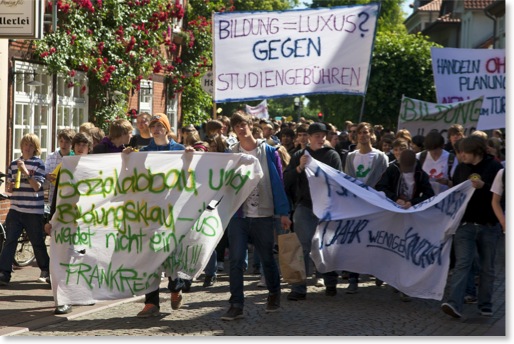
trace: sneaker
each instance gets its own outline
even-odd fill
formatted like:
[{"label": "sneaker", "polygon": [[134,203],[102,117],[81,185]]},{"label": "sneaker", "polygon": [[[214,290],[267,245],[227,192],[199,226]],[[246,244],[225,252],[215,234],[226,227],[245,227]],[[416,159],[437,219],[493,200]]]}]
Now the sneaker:
[{"label": "sneaker", "polygon": [[287,295],[287,299],[293,301],[306,300],[306,294],[296,293],[298,292],[292,291]]},{"label": "sneaker", "polygon": [[451,304],[447,303],[443,303],[441,306],[442,311],[447,314],[455,318],[461,318],[462,316]]},{"label": "sneaker", "polygon": [[205,276],[204,283],[203,282],[203,287],[210,287],[214,285],[217,279],[216,276]]},{"label": "sneaker", "polygon": [[231,321],[234,320],[244,318],[243,310],[244,309],[231,306],[227,312],[221,317],[221,320]]},{"label": "sneaker", "polygon": [[9,278],[7,278],[4,274],[0,272],[0,286],[7,286],[9,283]]},{"label": "sneaker", "polygon": [[317,278],[316,281],[315,286],[318,287],[325,287],[324,279],[322,278]]},{"label": "sneaker", "polygon": [[482,308],[480,312],[482,316],[492,316],[493,314],[492,309],[487,307],[483,307],[485,308]]},{"label": "sneaker", "polygon": [[411,302],[412,300],[412,298],[404,293],[402,292],[400,292],[400,297],[401,301],[406,302]]},{"label": "sneaker", "polygon": [[267,303],[265,312],[268,313],[277,312],[280,308],[280,298],[281,294],[279,293],[275,293],[277,294],[269,294],[267,298]]},{"label": "sneaker", "polygon": [[171,295],[171,306],[173,310],[177,310],[181,308],[183,304],[183,297],[181,292],[172,292]]},{"label": "sneaker", "polygon": [[147,318],[152,317],[159,316],[160,312],[159,311],[159,307],[155,306],[157,305],[149,304],[145,304],[145,305],[144,309],[137,314],[137,317],[140,318]]},{"label": "sneaker", "polygon": [[383,281],[377,278],[375,278],[375,285],[379,287],[383,285]]},{"label": "sneaker", "polygon": [[50,275],[48,271],[41,271],[40,277],[38,279],[39,282],[46,283],[50,284]]},{"label": "sneaker", "polygon": [[263,276],[262,274],[258,283],[257,282],[257,287],[264,288],[268,287],[267,286],[265,278],[264,274]]},{"label": "sneaker", "polygon": [[478,301],[477,297],[476,297],[472,295],[466,295],[464,298],[464,303],[467,304],[476,304]]},{"label": "sneaker", "polygon": [[337,293],[337,289],[334,285],[334,287],[326,287],[325,291],[325,295],[328,296],[335,296]]},{"label": "sneaker", "polygon": [[54,311],[54,314],[67,314],[71,312],[72,310],[72,305],[66,304],[65,305],[57,306]]},{"label": "sneaker", "polygon": [[346,290],[346,294],[354,294],[358,292],[358,286],[357,282],[350,282]]},{"label": "sneaker", "polygon": [[217,270],[220,271],[224,271],[224,262],[218,262],[217,265]]}]

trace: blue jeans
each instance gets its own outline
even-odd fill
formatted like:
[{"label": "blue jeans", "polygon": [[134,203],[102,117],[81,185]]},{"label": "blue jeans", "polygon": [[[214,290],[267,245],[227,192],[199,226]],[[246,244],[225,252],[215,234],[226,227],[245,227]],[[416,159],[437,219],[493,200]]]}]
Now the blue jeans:
[{"label": "blue jeans", "polygon": [[44,222],[43,214],[37,214],[23,213],[10,209],[6,218],[6,239],[4,247],[0,255],[0,271],[10,280],[14,258],[19,238],[23,229],[25,229],[33,248],[37,264],[41,271],[49,271],[49,257],[44,237],[44,232],[43,228]]},{"label": "blue jeans", "polygon": [[462,312],[464,298],[469,276],[473,266],[473,262],[477,253],[480,268],[479,275],[480,281],[478,291],[478,308],[492,308],[492,297],[495,277],[494,264],[497,244],[501,234],[501,228],[497,225],[491,226],[469,223],[463,223],[457,230],[454,237],[455,256],[456,260],[450,284],[450,293],[448,301],[458,312]]},{"label": "blue jeans", "polygon": [[217,254],[216,250],[214,250],[204,270],[206,276],[216,276],[217,268]]},{"label": "blue jeans", "polygon": [[[311,209],[300,204],[298,204],[293,215],[294,231],[297,235],[302,247],[303,251],[306,276],[310,276],[310,269],[311,261],[310,254],[312,242],[312,239],[316,230],[319,220],[314,214]],[[335,287],[337,284],[337,275],[332,272],[322,274],[327,287]],[[302,294],[307,294],[307,283],[305,282],[292,285],[292,291]]]},{"label": "blue jeans", "polygon": [[255,249],[260,258],[269,293],[274,294],[280,293],[280,276],[278,271],[278,267],[273,254],[274,240],[273,221],[273,217],[251,218],[232,218],[227,227],[230,251],[230,270],[229,279],[231,296],[229,302],[233,307],[242,308],[244,307],[243,279],[245,259],[249,239],[251,239]]}]

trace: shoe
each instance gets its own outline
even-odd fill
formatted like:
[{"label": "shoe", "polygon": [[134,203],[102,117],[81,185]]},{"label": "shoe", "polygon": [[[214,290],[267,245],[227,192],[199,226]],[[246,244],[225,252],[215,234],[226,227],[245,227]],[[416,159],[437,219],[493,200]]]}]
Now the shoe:
[{"label": "shoe", "polygon": [[267,298],[267,303],[265,312],[268,313],[276,312],[279,311],[280,307],[280,298],[281,294],[279,293],[275,293],[277,294],[269,294]]},{"label": "shoe", "polygon": [[173,310],[177,310],[181,308],[183,304],[183,297],[181,292],[172,292],[171,295],[171,306]]},{"label": "shoe", "polygon": [[480,312],[482,316],[492,316],[493,314],[492,309],[487,307],[483,307],[485,308],[482,308]]},{"label": "shoe", "polygon": [[318,287],[325,287],[324,279],[322,278],[318,278],[316,281],[315,286]]},{"label": "shoe", "polygon": [[0,286],[7,286],[9,283],[9,278],[8,278],[2,273],[0,273]]},{"label": "shoe", "polygon": [[218,262],[217,265],[217,271],[224,271],[224,262]]},{"label": "shoe", "polygon": [[260,281],[257,283],[257,287],[264,288],[268,287],[267,286],[266,281],[264,275],[261,275]]},{"label": "shoe", "polygon": [[287,299],[291,301],[307,300],[306,299],[306,294],[296,293],[298,292],[292,291],[287,295]]},{"label": "shoe", "polygon": [[72,305],[66,304],[65,305],[57,306],[54,311],[54,314],[67,314],[71,312],[72,310]]},{"label": "shoe", "polygon": [[335,296],[337,293],[337,289],[334,285],[334,287],[326,287],[325,291],[325,295],[328,296]]},{"label": "shoe", "polygon": [[346,290],[346,294],[354,294],[358,292],[358,283],[351,280]]},{"label": "shoe", "polygon": [[382,286],[384,282],[381,280],[377,278],[375,278],[375,285],[379,287]]},{"label": "shoe", "polygon": [[191,280],[184,280],[184,285],[181,290],[184,293],[189,293],[191,288],[192,282]]},{"label": "shoe", "polygon": [[221,320],[231,321],[234,320],[244,318],[243,310],[244,309],[231,306],[227,312],[221,317]]},{"label": "shoe", "polygon": [[406,302],[411,302],[412,300],[412,298],[404,293],[402,292],[400,292],[400,297],[401,301]]},{"label": "shoe", "polygon": [[203,287],[210,287],[214,285],[217,279],[216,276],[205,276],[204,283],[203,282]]},{"label": "shoe", "polygon": [[453,306],[448,303],[443,303],[441,306],[442,311],[447,314],[455,318],[461,318],[462,316]]},{"label": "shoe", "polygon": [[160,312],[159,311],[159,307],[155,306],[157,305],[149,304],[145,304],[145,305],[144,309],[137,314],[137,317],[140,318],[147,318],[152,317],[159,316]]},{"label": "shoe", "polygon": [[467,304],[476,304],[478,301],[477,297],[470,295],[466,295],[464,298],[464,303]]},{"label": "shoe", "polygon": [[48,271],[41,271],[40,277],[38,279],[39,282],[46,283],[50,284],[50,276]]}]

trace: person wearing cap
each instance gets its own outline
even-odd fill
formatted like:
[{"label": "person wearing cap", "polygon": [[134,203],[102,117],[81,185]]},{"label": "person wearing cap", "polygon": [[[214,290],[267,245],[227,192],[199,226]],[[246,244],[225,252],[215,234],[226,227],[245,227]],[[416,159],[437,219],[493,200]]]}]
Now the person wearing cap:
[{"label": "person wearing cap", "polygon": [[[356,149],[348,153],[345,163],[344,172],[348,175],[357,179],[367,185],[374,188],[376,184],[380,179],[382,175],[388,167],[388,158],[385,153],[377,149],[372,146],[375,136],[373,127],[370,123],[362,122],[356,126],[356,140],[357,144]],[[357,294],[359,274],[354,272],[349,272],[349,283],[346,294]],[[382,285],[381,281],[377,280],[377,285]]]},{"label": "person wearing cap", "polygon": [[[151,117],[149,126],[152,137],[149,144],[141,149],[141,151],[165,151],[184,150],[185,146],[177,142],[171,138],[169,134],[172,133],[170,124],[167,117],[164,113],[157,113]],[[157,137],[153,134],[155,133]]]},{"label": "person wearing cap", "polygon": [[[305,172],[305,168],[310,158],[315,159],[328,165],[339,171],[342,170],[342,164],[338,154],[330,145],[325,145],[325,141],[328,130],[325,124],[317,122],[310,125],[307,130],[309,144],[305,148],[294,153],[289,164],[284,173],[284,182],[287,194],[293,200],[294,206],[293,220],[294,230],[297,235],[303,250],[305,267],[307,276],[309,276],[311,243],[318,224],[319,220],[313,212],[313,207],[308,180]],[[335,296],[337,292],[336,286],[338,276],[336,272],[323,273],[323,282],[320,286],[325,285],[326,289],[325,292],[327,296]],[[293,284],[287,299],[291,301],[306,300],[307,286],[306,281],[301,283]],[[304,154],[306,150],[310,155]]]},{"label": "person wearing cap", "polygon": [[[155,113],[150,120],[149,127],[152,138],[149,144],[141,149],[141,151],[177,151],[184,150],[189,153],[195,150],[191,147],[187,148],[183,145],[174,141],[170,136],[171,128],[167,116],[163,113]],[[173,310],[177,310],[181,308],[183,304],[183,298],[182,291],[188,288],[187,281],[180,278],[172,279],[168,276],[168,288],[171,292],[171,305]],[[145,295],[145,306],[136,316],[140,318],[146,318],[160,315],[160,306],[159,287],[157,289]],[[136,150],[132,147],[129,147],[123,152],[128,154]]]},{"label": "person wearing cap", "polygon": [[258,184],[232,218],[227,227],[230,249],[230,263],[229,282],[230,290],[229,309],[220,319],[227,321],[232,321],[244,317],[244,273],[245,261],[249,240],[253,243],[260,259],[268,292],[265,313],[279,312],[281,294],[280,275],[273,251],[275,241],[274,234],[274,215],[280,216],[282,228],[286,230],[290,228],[291,222],[289,217],[290,205],[283,186],[281,160],[276,148],[269,145],[262,139],[258,140],[253,137],[252,132],[253,121],[251,117],[240,109],[231,116],[231,125],[240,141],[230,148],[232,153],[240,153],[250,155],[258,159],[263,171],[263,175]]}]

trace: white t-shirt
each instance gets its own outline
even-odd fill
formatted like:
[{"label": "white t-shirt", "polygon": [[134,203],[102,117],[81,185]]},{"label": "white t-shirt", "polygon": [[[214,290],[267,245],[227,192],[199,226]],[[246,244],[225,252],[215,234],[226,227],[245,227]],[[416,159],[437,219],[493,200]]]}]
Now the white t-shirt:
[{"label": "white t-shirt", "polygon": [[415,185],[414,172],[410,172],[406,173],[402,173],[401,175],[402,181],[401,179],[400,194],[400,198],[406,201],[409,201],[413,199]]},{"label": "white t-shirt", "polygon": [[374,160],[377,152],[373,150],[371,152],[363,154],[357,151],[355,157],[353,161],[355,172],[355,178],[366,184],[368,177],[372,170],[372,165]]},{"label": "white t-shirt", "polygon": [[[441,155],[438,160],[434,160],[430,153],[431,152],[427,152],[426,158],[423,164],[422,168],[429,176],[432,187],[434,191],[435,195],[437,195],[447,190],[449,187],[446,185],[436,182],[436,180],[441,178],[450,179],[448,173],[448,159],[450,155],[449,151],[443,150]],[[453,175],[455,169],[458,164],[456,157],[455,157],[452,168],[449,175]],[[417,153],[416,156],[419,161],[421,153]]]},{"label": "white t-shirt", "polygon": [[[258,213],[259,201],[259,191],[258,186],[256,186],[245,201],[243,209],[244,209],[245,217],[260,217]],[[244,150],[240,145],[239,148],[239,152],[247,154],[253,156],[257,158],[257,148],[253,149],[254,150],[248,151]]]},{"label": "white t-shirt", "polygon": [[503,177],[504,169],[500,169],[496,175],[492,185],[490,191],[502,197],[504,188],[503,181]]}]

